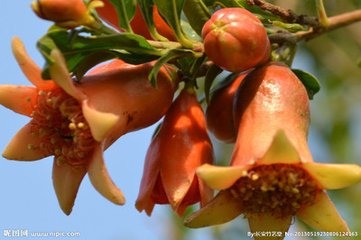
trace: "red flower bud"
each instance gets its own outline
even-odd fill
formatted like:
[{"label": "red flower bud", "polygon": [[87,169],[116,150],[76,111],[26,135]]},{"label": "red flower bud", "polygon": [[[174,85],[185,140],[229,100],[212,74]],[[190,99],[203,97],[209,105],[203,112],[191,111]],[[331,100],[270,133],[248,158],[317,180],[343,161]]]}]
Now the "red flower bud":
[{"label": "red flower bud", "polygon": [[145,210],[148,215],[151,214],[155,204],[165,204],[169,203],[178,214],[182,215],[187,206],[199,202],[203,205],[208,201],[212,193],[195,174],[196,168],[205,163],[211,163],[213,159],[212,145],[207,133],[205,119],[202,109],[195,95],[184,89],[166,114],[164,121],[155,137],[152,141],[147,153],[145,162],[144,171],[139,194],[136,204],[137,209],[140,211]]},{"label": "red flower bud", "polygon": [[[83,0],[39,0],[32,2],[32,7],[35,13],[41,18],[47,20],[54,21],[58,25],[63,27],[72,28],[76,27],[80,25],[90,25],[96,20],[92,17],[89,12],[88,7]],[[95,7],[101,5],[97,0],[95,4],[95,1],[90,8]]]},{"label": "red flower bud", "polygon": [[210,20],[207,21],[202,30],[202,37],[204,40],[204,46],[207,56],[216,64],[226,70],[233,72],[240,72],[254,67],[263,63],[269,58],[270,50],[270,44],[267,35],[267,33],[260,20],[250,12],[244,9],[238,8],[225,8],[215,12],[212,16]]}]

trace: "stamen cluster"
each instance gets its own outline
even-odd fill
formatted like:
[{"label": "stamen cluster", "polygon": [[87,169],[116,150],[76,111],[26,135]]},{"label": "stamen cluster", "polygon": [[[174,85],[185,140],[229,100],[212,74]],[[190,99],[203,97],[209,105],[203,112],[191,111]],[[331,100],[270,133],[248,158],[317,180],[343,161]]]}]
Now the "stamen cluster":
[{"label": "stamen cluster", "polygon": [[270,165],[265,165],[257,166],[246,172],[244,174],[232,187],[230,191],[234,197],[240,200],[240,203],[244,209],[245,215],[252,214],[269,213],[276,217],[283,217],[291,215],[295,215],[302,205],[302,207],[308,206],[314,203],[318,192],[322,190],[318,186],[318,185],[310,175],[303,168],[293,164],[292,165],[284,164],[274,164]]},{"label": "stamen cluster", "polygon": [[31,144],[27,145],[29,149],[36,149],[40,148],[45,154],[54,155],[56,160],[57,164],[67,163],[74,166],[79,165],[83,165],[89,152],[94,148],[95,141],[92,136],[87,123],[84,118],[79,102],[75,99],[67,94],[62,89],[58,88],[47,92],[45,91],[39,91],[37,103],[32,114],[33,119],[31,123],[32,127],[32,134],[42,138],[40,143],[37,147]]}]

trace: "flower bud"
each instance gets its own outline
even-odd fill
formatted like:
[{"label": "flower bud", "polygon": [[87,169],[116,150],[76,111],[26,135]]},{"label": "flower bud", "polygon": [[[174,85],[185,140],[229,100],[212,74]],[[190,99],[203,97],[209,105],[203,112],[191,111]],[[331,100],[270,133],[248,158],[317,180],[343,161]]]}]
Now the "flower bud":
[{"label": "flower bud", "polygon": [[102,2],[98,1],[93,1],[88,7],[83,0],[39,0],[37,1],[33,1],[31,5],[34,12],[41,18],[47,20],[54,21],[58,26],[69,28],[73,28],[82,25],[90,26],[95,23],[95,19],[91,15],[89,9],[100,6],[102,6]]}]

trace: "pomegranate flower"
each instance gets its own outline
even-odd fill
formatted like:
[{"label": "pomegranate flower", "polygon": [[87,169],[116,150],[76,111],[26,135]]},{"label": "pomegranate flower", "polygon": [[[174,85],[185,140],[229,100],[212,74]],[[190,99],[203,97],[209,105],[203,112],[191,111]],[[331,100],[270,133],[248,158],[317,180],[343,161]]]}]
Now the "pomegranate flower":
[{"label": "pomegranate flower", "polygon": [[[61,208],[67,215],[71,213],[79,186],[85,174],[88,173],[90,180],[97,191],[109,200],[118,205],[124,204],[125,200],[122,193],[115,185],[111,179],[104,164],[103,151],[122,135],[130,131],[145,127],[155,122],[165,113],[172,101],[174,90],[174,86],[167,72],[163,70],[158,79],[159,89],[153,88],[147,79],[147,75],[152,68],[152,64],[135,66],[116,61],[104,66],[100,67],[84,78],[80,84],[74,83],[66,67],[66,63],[58,50],[53,50],[51,56],[56,62],[49,68],[53,80],[45,81],[41,79],[41,70],[28,56],[20,40],[15,38],[12,45],[14,54],[22,70],[26,76],[35,86],[0,85],[0,104],[18,113],[31,117],[31,121],[17,133],[3,152],[3,157],[8,159],[28,161],[41,159],[54,154],[53,177],[53,184]],[[161,107],[150,112],[150,107],[155,103]],[[146,100],[147,104],[140,104]],[[134,101],[128,101],[131,97]]]},{"label": "pomegranate flower", "polygon": [[204,114],[198,101],[192,90],[183,90],[166,114],[163,122],[158,132],[152,141],[147,153],[144,168],[143,178],[141,182],[140,191],[136,204],[136,208],[140,211],[145,210],[148,215],[151,215],[155,204],[170,204],[175,211],[182,216],[187,206],[200,202],[203,206],[212,196],[212,191],[205,185],[203,181],[196,176],[196,168],[205,163],[212,163],[213,159],[213,152],[211,143],[206,130],[206,126]]},{"label": "pomegranate flower", "polygon": [[239,123],[237,139],[230,167],[221,167],[205,165],[197,169],[197,174],[212,188],[221,191],[206,206],[188,217],[185,222],[186,226],[196,228],[228,222],[242,214],[247,218],[252,232],[261,231],[276,231],[287,232],[294,215],[310,226],[321,231],[348,231],[348,227],[326,194],[325,189],[339,189],[361,181],[361,166],[350,164],[322,164],[314,162],[307,146],[307,136],[309,121],[309,107],[307,93],[303,85],[291,71],[288,67],[277,63],[271,63],[255,71],[245,78],[243,86],[236,93],[235,112],[235,118]]}]

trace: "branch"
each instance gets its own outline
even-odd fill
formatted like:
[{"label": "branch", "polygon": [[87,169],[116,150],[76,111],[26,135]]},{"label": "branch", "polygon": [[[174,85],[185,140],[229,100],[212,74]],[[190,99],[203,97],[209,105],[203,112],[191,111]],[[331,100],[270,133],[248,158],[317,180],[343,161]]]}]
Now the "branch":
[{"label": "branch", "polygon": [[361,8],[360,10],[356,10],[351,12],[349,12],[332,17],[331,16],[328,20],[328,25],[324,27],[321,26],[317,27],[310,28],[310,30],[309,31],[301,32],[296,33],[297,41],[301,41],[303,40],[307,41],[314,38],[319,36],[325,33],[351,24],[356,22],[361,21]]},{"label": "branch", "polygon": [[319,26],[319,23],[317,18],[308,16],[306,15],[299,15],[295,13],[290,9],[285,9],[276,5],[274,5],[270,3],[263,0],[246,0],[247,4],[251,6],[255,5],[262,9],[262,10],[270,12],[278,16],[288,23],[297,23],[302,25],[315,26]]}]

